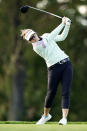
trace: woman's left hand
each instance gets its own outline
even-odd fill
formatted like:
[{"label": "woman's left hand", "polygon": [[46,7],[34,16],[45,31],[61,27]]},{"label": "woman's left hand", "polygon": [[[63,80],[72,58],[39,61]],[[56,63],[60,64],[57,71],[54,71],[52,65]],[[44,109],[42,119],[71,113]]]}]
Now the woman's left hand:
[{"label": "woman's left hand", "polygon": [[66,23],[66,19],[68,18],[64,16],[62,19],[62,21],[65,25]]},{"label": "woman's left hand", "polygon": [[71,24],[71,20],[67,17],[66,18],[66,25],[70,25]]}]

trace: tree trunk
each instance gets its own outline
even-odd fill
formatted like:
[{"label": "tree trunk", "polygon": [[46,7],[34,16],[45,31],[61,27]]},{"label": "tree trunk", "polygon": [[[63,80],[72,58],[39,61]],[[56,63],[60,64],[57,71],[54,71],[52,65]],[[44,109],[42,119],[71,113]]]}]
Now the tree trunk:
[{"label": "tree trunk", "polygon": [[11,23],[13,27],[14,35],[13,40],[14,38],[13,51],[11,58],[11,62],[9,67],[12,67],[8,70],[10,70],[10,74],[12,81],[12,94],[10,106],[8,120],[17,121],[15,120],[19,121],[17,120],[23,120],[23,107],[24,101],[23,103],[24,97],[24,84],[25,74],[25,70],[22,58],[22,54],[20,46],[20,43],[18,39],[16,31],[18,27],[20,24],[19,13],[18,11],[20,6],[21,0],[15,0],[17,1],[13,2],[13,4],[15,3],[11,18]]},{"label": "tree trunk", "polygon": [[[16,120],[23,120],[23,112],[24,106],[23,108],[24,102],[24,84],[25,74],[25,70],[22,68],[17,66],[19,66],[16,62],[16,67],[17,69],[16,74],[15,72],[12,76],[12,96],[10,108],[9,116],[9,120],[13,120],[11,121]],[[19,58],[20,60],[20,57]]]}]

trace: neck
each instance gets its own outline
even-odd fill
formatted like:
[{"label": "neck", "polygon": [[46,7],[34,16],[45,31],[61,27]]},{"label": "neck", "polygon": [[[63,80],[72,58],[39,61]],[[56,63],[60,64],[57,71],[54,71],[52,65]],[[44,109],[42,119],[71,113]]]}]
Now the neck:
[{"label": "neck", "polygon": [[42,40],[41,36],[40,38],[39,36],[39,41]]},{"label": "neck", "polygon": [[39,38],[35,41],[37,42],[43,39],[41,37],[37,37]]},{"label": "neck", "polygon": [[39,37],[32,43],[35,43],[43,39],[40,37]]}]

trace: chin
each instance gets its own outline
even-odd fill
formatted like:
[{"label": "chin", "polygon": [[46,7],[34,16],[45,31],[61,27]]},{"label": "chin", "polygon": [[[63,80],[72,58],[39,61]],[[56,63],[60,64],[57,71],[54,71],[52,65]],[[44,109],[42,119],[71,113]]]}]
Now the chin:
[{"label": "chin", "polygon": [[35,43],[36,41],[37,40],[33,40],[32,43]]}]

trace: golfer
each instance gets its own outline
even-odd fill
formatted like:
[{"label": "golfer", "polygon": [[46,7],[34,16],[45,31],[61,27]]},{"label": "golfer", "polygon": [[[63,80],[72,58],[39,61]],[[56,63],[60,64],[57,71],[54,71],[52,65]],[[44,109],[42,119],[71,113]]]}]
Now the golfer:
[{"label": "golfer", "polygon": [[[30,29],[21,30],[21,35],[23,38],[23,39],[27,40],[28,43],[32,43],[33,49],[34,51],[44,59],[47,65],[48,75],[48,87],[46,96],[45,100],[44,109],[44,113],[40,120],[35,124],[41,125],[39,124],[44,124],[53,117],[48,113],[50,112],[54,97],[55,97],[57,91],[57,87],[60,81],[62,85],[62,98],[61,102],[62,110],[62,118],[59,122],[59,124],[66,125],[67,123],[67,118],[69,110],[70,100],[70,89],[72,81],[72,65],[70,61],[69,56],[60,49],[56,42],[63,41],[67,36],[70,28],[71,20],[68,18],[63,16],[61,24],[50,33],[46,33],[39,37],[36,32]],[[61,31],[63,32],[61,33],[60,33]],[[61,30],[63,29],[63,31]]]}]

